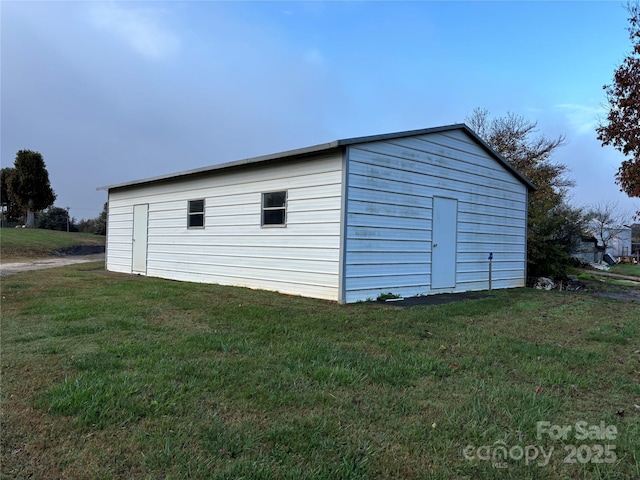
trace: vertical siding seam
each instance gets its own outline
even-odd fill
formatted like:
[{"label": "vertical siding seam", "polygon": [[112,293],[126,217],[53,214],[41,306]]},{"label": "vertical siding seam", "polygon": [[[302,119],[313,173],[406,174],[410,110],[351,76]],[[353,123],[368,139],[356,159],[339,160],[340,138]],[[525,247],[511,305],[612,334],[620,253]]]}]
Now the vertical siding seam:
[{"label": "vertical siding seam", "polygon": [[109,271],[108,265],[109,254],[108,256],[109,249],[109,240],[110,236],[109,231],[109,227],[111,223],[110,218],[110,208],[111,192],[107,191],[106,217],[105,236],[106,234],[105,243],[105,252],[104,267],[105,271]]},{"label": "vertical siding seam", "polygon": [[525,224],[524,247],[524,286],[528,285],[527,284],[528,272],[528,215],[529,203],[528,205],[529,192],[528,187],[527,189],[525,185],[525,214],[524,218],[525,220]]},{"label": "vertical siding seam", "polygon": [[338,290],[338,302],[342,304],[346,303],[346,271],[347,239],[348,201],[349,181],[349,153],[350,147],[347,146],[342,149],[342,171],[341,200],[339,254],[339,267]]}]

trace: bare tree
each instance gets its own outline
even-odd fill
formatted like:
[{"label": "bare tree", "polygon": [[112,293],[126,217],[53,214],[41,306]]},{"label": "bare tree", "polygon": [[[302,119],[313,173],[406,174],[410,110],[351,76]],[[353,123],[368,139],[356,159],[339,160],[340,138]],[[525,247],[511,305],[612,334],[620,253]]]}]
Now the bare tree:
[{"label": "bare tree", "polygon": [[562,242],[569,224],[580,217],[566,202],[567,189],[574,184],[568,177],[568,167],[552,158],[557,149],[566,144],[564,134],[554,138],[550,138],[538,132],[537,123],[528,120],[518,114],[510,113],[502,117],[491,117],[487,109],[476,108],[464,121],[490,146],[537,187],[536,191],[528,194],[527,258],[529,275],[534,277],[541,276],[564,276],[571,251],[570,243]]},{"label": "bare tree", "polygon": [[609,247],[618,239],[623,231],[628,228],[624,225],[628,222],[629,216],[626,212],[620,210],[617,202],[607,201],[595,203],[589,207],[589,213],[587,214],[589,229],[597,240],[599,244],[603,246],[603,252],[600,258],[600,263],[602,263],[604,255]]}]

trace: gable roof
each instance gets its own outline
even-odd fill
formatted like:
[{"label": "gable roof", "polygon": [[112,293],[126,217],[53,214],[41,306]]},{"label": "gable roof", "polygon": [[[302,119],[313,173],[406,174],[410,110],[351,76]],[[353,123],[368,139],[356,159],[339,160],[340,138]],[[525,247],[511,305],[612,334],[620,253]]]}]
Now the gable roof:
[{"label": "gable roof", "polygon": [[180,172],[106,186],[98,187],[97,190],[111,190],[170,181],[192,176],[198,176],[219,171],[243,167],[266,162],[297,157],[302,158],[315,154],[347,146],[379,141],[457,130],[462,130],[481,146],[485,151],[513,175],[531,190],[538,190],[535,186],[465,124],[454,124],[445,126],[383,134],[337,140],[330,142],[282,152],[212,165]]}]

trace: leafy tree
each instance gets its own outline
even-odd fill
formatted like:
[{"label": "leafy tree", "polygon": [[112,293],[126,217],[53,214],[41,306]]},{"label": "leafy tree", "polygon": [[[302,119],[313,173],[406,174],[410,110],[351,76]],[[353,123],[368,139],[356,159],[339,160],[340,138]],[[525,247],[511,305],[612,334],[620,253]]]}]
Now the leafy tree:
[{"label": "leafy tree", "polygon": [[95,233],[101,235],[106,235],[107,224],[108,204],[106,201],[103,206],[103,209],[99,216],[96,219],[96,229]]},{"label": "leafy tree", "polygon": [[37,225],[38,228],[62,231],[67,231],[67,227],[72,232],[76,232],[78,230],[75,224],[75,218],[68,218],[68,212],[66,209],[58,207],[51,207],[39,215]]},{"label": "leafy tree", "polygon": [[504,117],[490,118],[487,109],[475,109],[471,116],[466,119],[469,126],[495,150],[537,187],[537,191],[529,193],[527,250],[528,271],[530,276],[552,275],[563,276],[567,258],[572,252],[572,243],[566,238],[566,232],[571,229],[570,225],[577,223],[579,229],[579,211],[568,206],[565,201],[568,187],[572,186],[572,182],[566,177],[567,166],[561,163],[553,162],[551,158],[556,149],[565,144],[565,137],[561,135],[552,139],[542,135],[537,135],[537,123],[529,121],[518,115],[510,113]]},{"label": "leafy tree", "polygon": [[548,211],[545,219],[536,225],[536,235],[541,241],[536,241],[536,263],[532,267],[534,276],[547,276],[562,277],[566,276],[566,268],[574,263],[573,254],[579,250],[582,236],[587,229],[587,218],[582,209],[571,206],[564,201]]},{"label": "leafy tree", "polygon": [[50,185],[48,173],[42,155],[38,152],[27,150],[20,150],[17,153],[14,165],[14,172],[9,178],[8,189],[10,194],[16,201],[19,207],[26,211],[27,215],[27,226],[33,227],[35,222],[34,212],[42,210],[52,205],[56,199],[56,195]]},{"label": "leafy tree", "polygon": [[9,196],[8,190],[7,185],[8,187],[8,179],[12,174],[14,169],[9,167],[0,169],[0,201],[3,206],[8,205],[11,200]]},{"label": "leafy tree", "polygon": [[626,5],[630,15],[629,35],[632,43],[632,51],[614,73],[613,84],[603,86],[606,93],[609,109],[606,121],[597,127],[598,138],[603,146],[610,145],[630,157],[622,162],[616,175],[616,181],[627,195],[631,197],[640,197],[640,3],[636,2]]},{"label": "leafy tree", "polygon": [[0,169],[0,204],[2,211],[3,221],[14,222],[19,221],[21,215],[20,210],[14,198],[10,193],[9,188],[10,177],[14,174],[14,168],[9,167]]}]

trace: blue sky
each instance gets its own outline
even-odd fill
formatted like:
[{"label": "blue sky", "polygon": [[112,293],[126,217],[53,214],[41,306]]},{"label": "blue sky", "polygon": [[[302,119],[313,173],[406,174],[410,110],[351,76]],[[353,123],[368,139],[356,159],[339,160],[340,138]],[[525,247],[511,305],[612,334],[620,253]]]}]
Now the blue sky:
[{"label": "blue sky", "polygon": [[627,13],[622,2],[208,2],[62,2],[1,1],[1,166],[12,166],[17,150],[27,148],[42,152],[61,208],[69,206],[76,219],[96,217],[107,195],[96,187],[352,137],[460,123],[479,106],[499,117],[511,111],[538,123],[539,132],[551,137],[565,134],[569,144],[558,151],[554,159],[568,165],[576,185],[571,191],[572,202],[579,207],[601,201],[618,201],[621,209],[631,212],[640,208],[640,200],[629,200],[614,183],[614,176],[623,156],[612,148],[601,148],[594,131],[598,118],[605,117],[603,85],[611,82],[615,68],[631,49],[627,31]]}]

